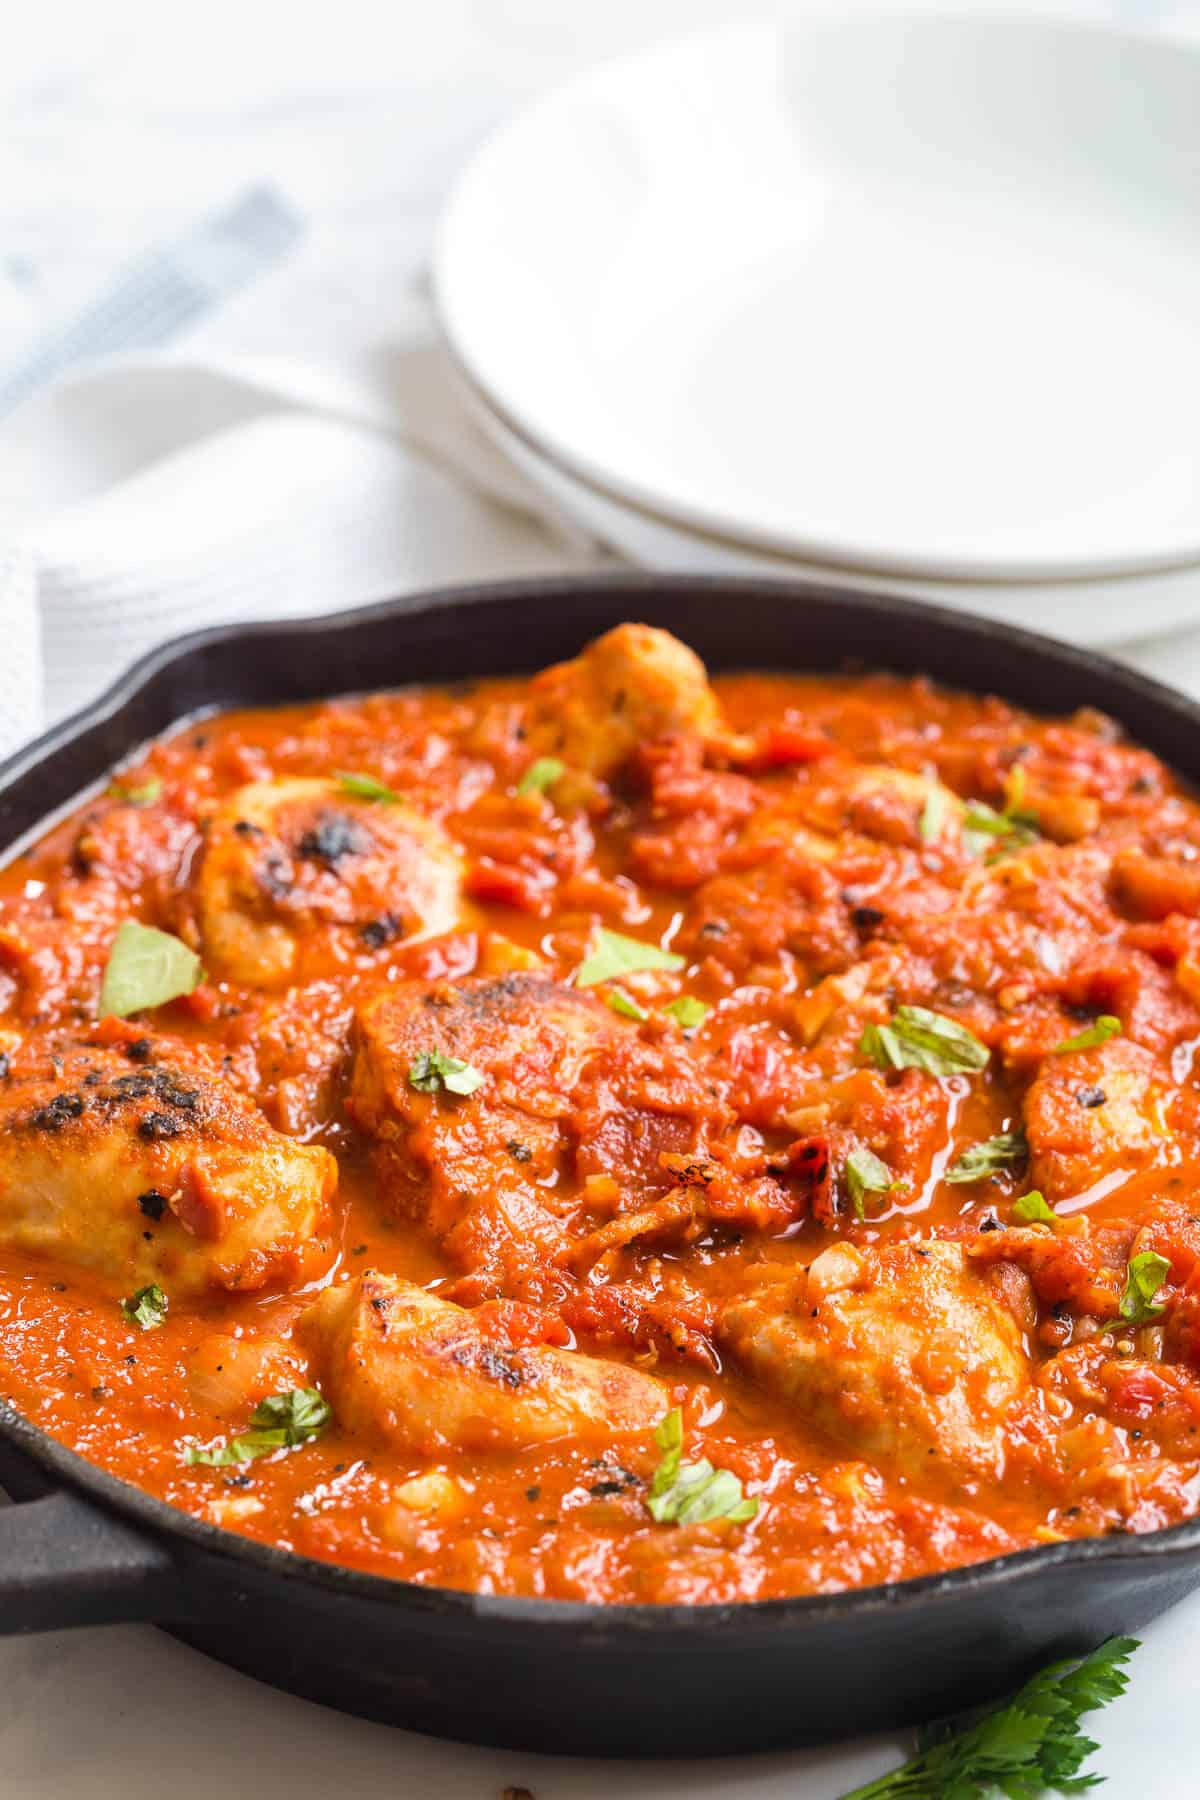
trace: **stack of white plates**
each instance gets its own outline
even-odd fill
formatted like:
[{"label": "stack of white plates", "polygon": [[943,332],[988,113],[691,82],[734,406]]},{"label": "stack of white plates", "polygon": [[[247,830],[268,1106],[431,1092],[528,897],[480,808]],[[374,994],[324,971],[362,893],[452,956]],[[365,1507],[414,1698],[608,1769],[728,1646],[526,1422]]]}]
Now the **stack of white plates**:
[{"label": "stack of white plates", "polygon": [[486,424],[517,464],[601,539],[650,567],[774,572],[913,593],[1094,642],[1130,637],[1200,617],[1200,51],[1097,27],[998,16],[854,16],[746,25],[689,39],[586,75],[519,116],[487,144],[460,181],[438,235],[434,282],[448,343]]}]

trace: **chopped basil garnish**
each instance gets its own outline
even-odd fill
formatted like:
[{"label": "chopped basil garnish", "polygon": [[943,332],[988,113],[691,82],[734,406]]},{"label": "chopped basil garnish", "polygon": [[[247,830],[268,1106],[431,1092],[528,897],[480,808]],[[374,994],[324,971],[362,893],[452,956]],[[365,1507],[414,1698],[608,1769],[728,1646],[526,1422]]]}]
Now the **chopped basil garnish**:
[{"label": "chopped basil garnish", "polygon": [[622,1016],[641,1022],[646,1021],[650,1015],[634,998],[620,988],[614,986],[603,996],[611,1009]]},{"label": "chopped basil garnish", "polygon": [[686,960],[680,955],[601,927],[596,929],[591,950],[577,972],[576,985],[586,987],[617,979],[622,976],[648,970],[676,970],[684,966]]},{"label": "chopped basil garnish", "polygon": [[110,784],[107,790],[108,796],[124,803],[139,807],[151,805],[160,798],[163,790],[163,783],[159,777],[151,777],[143,784],[128,786],[115,781]]},{"label": "chopped basil garnish", "polygon": [[534,792],[545,793],[565,772],[566,765],[556,757],[544,757],[536,760],[526,771],[518,784],[516,791],[519,797]]},{"label": "chopped basil garnish", "polygon": [[1123,1322],[1136,1326],[1151,1322],[1161,1315],[1166,1305],[1155,1298],[1170,1271],[1169,1260],[1154,1251],[1144,1251],[1128,1260],[1125,1283],[1119,1304],[1120,1317]]},{"label": "chopped basil garnish", "polygon": [[693,1463],[683,1463],[682,1458],[683,1427],[681,1410],[677,1407],[670,1411],[655,1431],[655,1442],[663,1454],[652,1480],[646,1507],[657,1522],[684,1525],[718,1519],[743,1522],[757,1516],[760,1504],[757,1498],[744,1496],[741,1480],[729,1471],[715,1469],[706,1459]]},{"label": "chopped basil garnish", "polygon": [[887,1192],[894,1184],[892,1173],[885,1163],[867,1148],[856,1148],[847,1156],[844,1166],[845,1182],[858,1220],[865,1220],[865,1195],[871,1192]]},{"label": "chopped basil garnish", "polygon": [[709,1005],[692,996],[683,996],[666,1004],[663,1010],[677,1022],[684,1031],[696,1029],[704,1020],[711,1009]]},{"label": "chopped basil garnish", "polygon": [[336,777],[343,791],[357,798],[388,804],[399,803],[400,796],[392,789],[375,778],[365,774],[337,770]]},{"label": "chopped basil garnish", "polygon": [[1023,807],[1026,785],[1025,770],[1017,765],[1010,778],[1005,808],[1000,813],[983,801],[968,802],[963,819],[963,837],[965,846],[971,854],[983,854],[990,840],[994,843],[991,860],[1036,841],[1039,835],[1037,815]]},{"label": "chopped basil garnish", "polygon": [[1023,1160],[1028,1155],[1028,1143],[1022,1131],[997,1135],[969,1147],[946,1172],[943,1179],[951,1183],[968,1183],[975,1182]]},{"label": "chopped basil garnish", "polygon": [[153,1329],[162,1325],[168,1312],[168,1297],[157,1284],[151,1284],[138,1290],[130,1297],[121,1301],[121,1311],[128,1322],[143,1331]]},{"label": "chopped basil garnish", "polygon": [[1098,1746],[1079,1729],[1080,1718],[1123,1693],[1129,1680],[1123,1666],[1138,1647],[1138,1639],[1111,1638],[1081,1662],[1059,1661],[1031,1678],[1005,1706],[961,1721],[937,1723],[920,1733],[917,1754],[906,1764],[851,1791],[842,1800],[984,1800],[1001,1793],[1013,1800],[1031,1800],[1050,1791],[1063,1795],[1089,1792],[1102,1777],[1078,1773]]},{"label": "chopped basil garnish", "polygon": [[332,1410],[317,1388],[295,1388],[266,1398],[254,1409],[247,1432],[223,1444],[205,1448],[195,1445],[186,1446],[184,1461],[188,1464],[220,1467],[249,1461],[278,1449],[298,1447],[321,1434],[332,1420]]},{"label": "chopped basil garnish", "polygon": [[471,1095],[482,1085],[485,1076],[468,1063],[437,1051],[422,1051],[416,1056],[409,1070],[408,1078],[410,1086],[423,1092],[432,1093],[442,1089],[452,1094],[464,1097]]},{"label": "chopped basil garnish", "polygon": [[1033,1190],[1015,1201],[1012,1208],[1013,1219],[1022,1224],[1045,1223],[1054,1226],[1057,1222],[1057,1216],[1039,1191]]},{"label": "chopped basil garnish", "polygon": [[1111,1038],[1121,1034],[1122,1026],[1119,1019],[1111,1015],[1101,1015],[1093,1023],[1074,1036],[1056,1045],[1052,1053],[1059,1054],[1084,1050],[1103,1045]]},{"label": "chopped basil garnish", "polygon": [[922,808],[918,823],[919,836],[923,842],[931,842],[940,836],[945,822],[946,814],[946,796],[941,786],[934,786],[930,790]]},{"label": "chopped basil garnish", "polygon": [[163,1004],[193,991],[204,975],[199,957],[177,937],[127,919],[116,935],[103,976],[99,1004],[101,1015],[112,1014],[120,1017]]},{"label": "chopped basil garnish", "polygon": [[888,1025],[868,1025],[860,1040],[859,1050],[883,1069],[917,1068],[937,1076],[982,1070],[989,1062],[990,1052],[968,1029],[951,1019],[920,1006],[898,1007]]}]

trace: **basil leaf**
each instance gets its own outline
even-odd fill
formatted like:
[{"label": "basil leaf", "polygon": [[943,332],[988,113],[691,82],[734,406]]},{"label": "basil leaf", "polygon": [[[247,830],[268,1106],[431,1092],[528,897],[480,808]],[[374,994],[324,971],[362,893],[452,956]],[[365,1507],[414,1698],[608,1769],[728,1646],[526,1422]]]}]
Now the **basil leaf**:
[{"label": "basil leaf", "polygon": [[931,788],[922,808],[918,823],[918,832],[922,841],[928,843],[940,836],[945,822],[946,812],[946,796],[940,785]]},{"label": "basil leaf", "polygon": [[1052,1053],[1059,1054],[1083,1050],[1103,1045],[1111,1038],[1121,1034],[1122,1026],[1119,1019],[1111,1015],[1101,1015],[1089,1026],[1083,1029],[1079,1033],[1055,1046]]},{"label": "basil leaf", "polygon": [[411,1087],[431,1094],[441,1089],[463,1098],[472,1094],[482,1085],[485,1076],[468,1063],[435,1050],[419,1052],[409,1069],[408,1079]]},{"label": "basil leaf", "polygon": [[715,1469],[705,1458],[693,1464],[682,1462],[682,1413],[677,1406],[669,1412],[655,1432],[655,1442],[663,1454],[652,1480],[646,1507],[657,1522],[683,1525],[717,1519],[744,1522],[756,1516],[761,1505],[757,1498],[744,1496],[741,1480],[729,1471]]},{"label": "basil leaf", "polygon": [[168,1297],[157,1284],[151,1284],[138,1290],[130,1297],[121,1301],[121,1311],[128,1322],[143,1331],[153,1329],[162,1325],[168,1312]]},{"label": "basil leaf", "polygon": [[110,784],[107,790],[108,796],[124,803],[140,807],[152,804],[160,798],[163,790],[163,783],[159,777],[151,777],[145,783],[133,786],[127,786],[115,781]]},{"label": "basil leaf", "polygon": [[332,1420],[332,1410],[318,1390],[296,1388],[266,1398],[254,1409],[247,1432],[225,1443],[208,1447],[188,1445],[184,1457],[186,1464],[220,1467],[252,1460],[280,1448],[296,1448],[321,1434]]},{"label": "basil leaf", "polygon": [[577,972],[576,985],[580,987],[592,986],[630,974],[648,970],[677,970],[685,965],[685,957],[604,928],[597,928],[591,950]]},{"label": "basil leaf", "polygon": [[611,1009],[622,1016],[641,1022],[647,1020],[650,1015],[634,998],[621,989],[614,986],[609,989],[604,998]]},{"label": "basil leaf", "polygon": [[1163,1313],[1166,1302],[1156,1301],[1155,1297],[1170,1272],[1170,1263],[1164,1256],[1152,1251],[1146,1251],[1133,1256],[1127,1263],[1126,1279],[1119,1306],[1121,1320],[1135,1326],[1151,1322]]},{"label": "basil leaf", "polygon": [[392,789],[369,775],[338,770],[336,777],[343,791],[357,798],[389,804],[399,803],[400,796]]},{"label": "basil leaf", "polygon": [[1036,816],[1011,803],[1000,813],[984,802],[976,801],[967,803],[963,817],[963,840],[971,854],[981,854],[990,839],[1000,840],[993,855],[1003,855],[1036,841],[1039,835]]},{"label": "basil leaf", "polygon": [[1015,1201],[1012,1208],[1012,1217],[1020,1223],[1044,1223],[1054,1226],[1059,1220],[1040,1192],[1033,1190]]},{"label": "basil leaf", "polygon": [[704,1020],[711,1009],[709,1005],[692,996],[683,996],[666,1004],[663,1011],[673,1017],[684,1031],[696,1029]]},{"label": "basil leaf", "polygon": [[192,992],[204,975],[199,957],[175,936],[127,919],[117,931],[102,978],[99,1002],[100,1015],[112,1014],[120,1017],[157,1006]]},{"label": "basil leaf", "polygon": [[864,1030],[859,1045],[860,1051],[883,1069],[915,1067],[937,1076],[982,1070],[990,1060],[990,1052],[968,1029],[955,1021],[926,1008],[917,1006],[900,1006],[887,1026],[870,1025]]},{"label": "basil leaf", "polygon": [[950,1183],[969,1183],[977,1181],[1025,1159],[1028,1153],[1028,1145],[1023,1131],[997,1135],[969,1147],[944,1174],[943,1179]]},{"label": "basil leaf", "polygon": [[519,797],[534,792],[545,793],[565,772],[566,766],[560,759],[553,757],[544,757],[536,760],[526,771],[518,784],[516,791]]},{"label": "basil leaf", "polygon": [[894,1184],[891,1170],[867,1148],[856,1148],[846,1158],[843,1171],[847,1187],[856,1215],[860,1221],[865,1219],[865,1195],[870,1192],[888,1192]]}]

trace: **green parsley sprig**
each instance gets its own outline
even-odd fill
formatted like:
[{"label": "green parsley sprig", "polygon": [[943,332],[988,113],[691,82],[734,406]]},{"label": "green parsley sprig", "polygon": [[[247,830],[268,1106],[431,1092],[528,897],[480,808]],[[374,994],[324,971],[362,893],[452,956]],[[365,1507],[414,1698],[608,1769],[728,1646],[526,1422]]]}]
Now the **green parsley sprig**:
[{"label": "green parsley sprig", "polygon": [[1011,1800],[1033,1800],[1051,1790],[1063,1795],[1085,1793],[1103,1778],[1079,1772],[1098,1745],[1080,1729],[1081,1718],[1119,1696],[1128,1685],[1127,1663],[1139,1640],[1114,1636],[1080,1663],[1058,1662],[1033,1677],[1008,1704],[964,1724],[940,1724],[921,1733],[917,1755],[900,1768],[855,1789],[842,1800],[987,1800],[999,1793]]}]

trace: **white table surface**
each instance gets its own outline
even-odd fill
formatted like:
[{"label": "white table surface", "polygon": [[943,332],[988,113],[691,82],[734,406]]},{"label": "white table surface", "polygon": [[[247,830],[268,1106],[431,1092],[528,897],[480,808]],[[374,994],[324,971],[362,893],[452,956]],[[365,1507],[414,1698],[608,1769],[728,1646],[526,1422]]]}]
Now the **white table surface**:
[{"label": "white table surface", "polygon": [[[306,305],[275,316],[248,297],[197,330],[196,338],[241,351],[320,349],[385,316],[397,283],[421,265],[435,208],[455,168],[484,129],[524,96],[589,61],[746,10],[737,0],[359,0],[322,8],[295,0],[216,0],[187,9],[150,0],[40,0],[7,10],[0,73],[0,363],[48,322],[90,299],[130,257],[256,180],[276,182],[310,218]],[[899,1759],[898,1743],[700,1764],[596,1764],[450,1746],[354,1720],[258,1686],[148,1628],[130,1626],[0,1642],[0,1800],[154,1800],[254,1794],[257,1800],[336,1793],[346,1800],[401,1793],[435,1797],[497,1796],[506,1785],[528,1786],[539,1800],[578,1800],[614,1790],[641,1800],[744,1796],[746,1800],[829,1800]],[[1130,1694],[1098,1719],[1101,1770],[1115,1799],[1142,1790],[1161,1800],[1193,1796],[1200,1735],[1200,1595],[1148,1629]],[[1068,0],[1056,10],[1149,22],[1164,30],[1200,31],[1199,0],[1159,6],[1152,0]],[[778,0],[760,12],[797,10]]]}]

